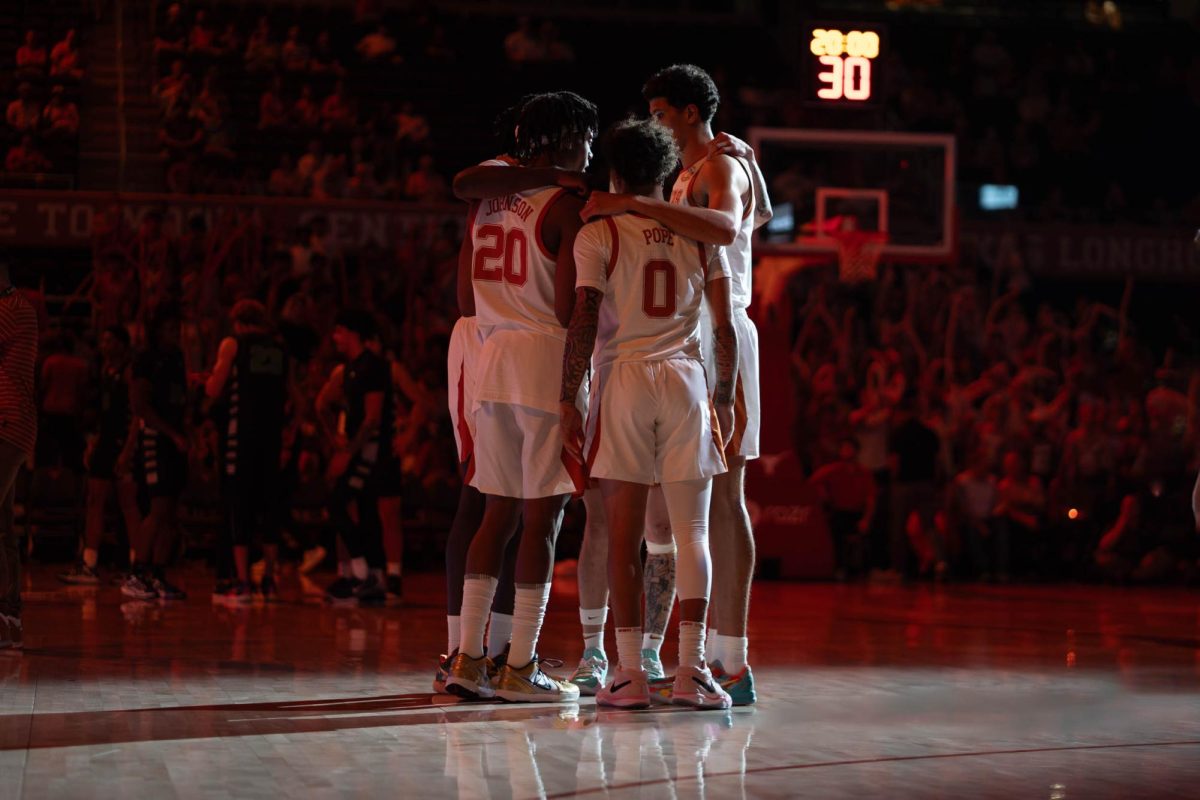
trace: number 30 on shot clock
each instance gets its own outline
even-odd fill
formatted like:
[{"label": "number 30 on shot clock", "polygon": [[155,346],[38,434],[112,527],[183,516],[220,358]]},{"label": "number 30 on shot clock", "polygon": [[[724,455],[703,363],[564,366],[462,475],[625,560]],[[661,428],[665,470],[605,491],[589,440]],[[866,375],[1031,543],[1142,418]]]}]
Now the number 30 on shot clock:
[{"label": "number 30 on shot clock", "polygon": [[854,30],[847,32],[835,29],[814,28],[809,46],[811,53],[817,57],[820,71],[815,74],[818,82],[817,97],[824,101],[869,101],[872,95],[872,63],[880,54],[880,37],[877,32]]}]

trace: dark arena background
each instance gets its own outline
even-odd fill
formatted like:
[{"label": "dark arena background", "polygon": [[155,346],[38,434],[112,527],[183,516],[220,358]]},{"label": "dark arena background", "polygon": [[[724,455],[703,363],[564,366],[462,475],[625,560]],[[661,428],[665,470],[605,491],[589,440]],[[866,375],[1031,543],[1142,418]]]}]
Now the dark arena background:
[{"label": "dark arena background", "polygon": [[[456,797],[461,798],[1200,798],[1200,337],[1200,5],[1194,0],[620,0],[597,4],[494,0],[0,0],[0,635],[0,798]],[[542,551],[526,542],[554,522],[536,503],[479,495],[484,455],[463,446],[501,402],[472,401],[460,314],[485,329],[493,281],[518,305],[573,260],[584,275],[576,208],[602,202],[622,166],[603,131],[666,104],[660,120],[678,144],[684,198],[754,232],[752,240],[714,241],[753,278],[739,364],[758,363],[760,410],[748,407],[738,372],[734,444],[757,416],[760,446],[745,464],[744,508],[754,536],[733,547],[743,497],[730,472],[716,477],[706,541],[647,547],[636,561],[615,547],[624,501],[571,499]],[[591,164],[567,163],[583,132],[534,110],[532,94],[573,91],[598,107]],[[709,130],[695,96],[645,84],[674,64],[696,64],[720,93]],[[645,638],[601,598],[644,570]],[[480,549],[525,509],[515,581]],[[712,566],[707,631],[683,598],[689,557]],[[512,357],[508,381],[530,393],[558,393],[558,349],[551,377]],[[550,331],[555,348],[585,323],[586,289]],[[518,219],[530,202],[546,213],[488,240],[490,212]],[[658,293],[677,284],[647,271],[645,319],[663,319]],[[544,463],[528,448],[511,463],[527,477]],[[516,406],[546,418],[558,453],[558,412]],[[616,393],[596,372],[592,406]],[[734,608],[753,573],[748,622]],[[707,156],[711,135],[733,154]]]}]

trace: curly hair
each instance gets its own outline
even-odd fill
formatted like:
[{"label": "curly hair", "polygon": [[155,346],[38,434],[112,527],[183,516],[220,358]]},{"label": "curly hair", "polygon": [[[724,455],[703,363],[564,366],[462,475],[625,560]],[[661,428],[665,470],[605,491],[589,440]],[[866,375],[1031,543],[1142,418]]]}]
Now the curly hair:
[{"label": "curly hair", "polygon": [[714,82],[707,72],[699,67],[691,64],[677,64],[665,68],[653,75],[645,84],[642,91],[643,98],[648,102],[657,97],[665,98],[672,107],[683,110],[689,105],[695,105],[704,122],[709,124],[715,115],[720,102],[719,92]]},{"label": "curly hair", "polygon": [[545,152],[557,152],[590,135],[595,135],[598,129],[598,112],[595,104],[572,92],[562,91],[534,95],[525,101],[517,121],[513,154],[523,162],[531,160]]},{"label": "curly hair", "polygon": [[605,133],[602,144],[602,150],[610,169],[630,187],[641,187],[661,184],[673,170],[678,160],[679,154],[670,131],[663,126],[651,120],[630,118],[613,124]]}]

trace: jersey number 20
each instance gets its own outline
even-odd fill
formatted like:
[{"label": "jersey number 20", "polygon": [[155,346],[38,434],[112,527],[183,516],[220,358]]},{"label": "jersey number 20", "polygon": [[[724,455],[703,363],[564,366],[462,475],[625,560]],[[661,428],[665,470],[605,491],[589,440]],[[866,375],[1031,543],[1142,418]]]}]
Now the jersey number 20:
[{"label": "jersey number 20", "polygon": [[646,315],[653,318],[664,318],[673,316],[677,309],[676,267],[670,260],[651,260],[644,265],[644,280],[643,309]]},{"label": "jersey number 20", "polygon": [[505,282],[518,287],[526,283],[527,277],[528,255],[526,237],[523,231],[515,228],[507,231],[500,225],[490,224],[482,226],[477,230],[478,244],[474,254],[473,269],[473,279],[482,281]]}]

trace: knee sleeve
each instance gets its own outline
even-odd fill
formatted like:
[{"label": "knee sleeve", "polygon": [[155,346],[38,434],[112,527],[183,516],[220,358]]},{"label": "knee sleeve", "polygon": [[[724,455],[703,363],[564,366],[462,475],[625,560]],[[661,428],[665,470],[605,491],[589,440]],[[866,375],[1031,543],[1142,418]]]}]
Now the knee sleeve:
[{"label": "knee sleeve", "polygon": [[712,481],[708,479],[662,484],[662,490],[676,547],[676,578],[677,594],[680,600],[708,599],[710,590],[711,564],[708,542],[708,523]]}]

